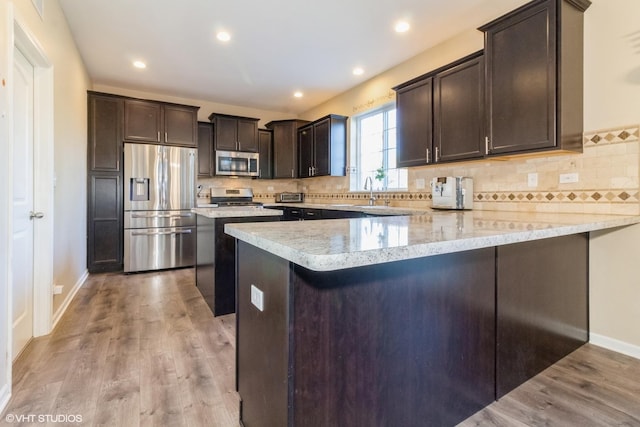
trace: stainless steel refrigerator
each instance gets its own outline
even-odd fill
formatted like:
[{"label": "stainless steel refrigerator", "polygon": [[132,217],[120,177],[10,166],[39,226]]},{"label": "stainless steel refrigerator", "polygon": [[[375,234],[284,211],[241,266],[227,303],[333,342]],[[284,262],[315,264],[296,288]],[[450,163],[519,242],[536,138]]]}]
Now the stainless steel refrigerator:
[{"label": "stainless steel refrigerator", "polygon": [[190,211],[196,204],[196,149],[191,148],[145,144],[136,144],[124,143],[124,272],[133,272],[191,266],[195,264],[196,223],[195,214]]}]

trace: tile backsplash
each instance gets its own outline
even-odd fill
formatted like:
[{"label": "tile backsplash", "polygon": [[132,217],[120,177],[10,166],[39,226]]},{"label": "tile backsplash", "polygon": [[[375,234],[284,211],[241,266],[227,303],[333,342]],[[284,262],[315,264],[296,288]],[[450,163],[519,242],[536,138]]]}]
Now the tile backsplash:
[{"label": "tile backsplash", "polygon": [[[517,157],[409,168],[409,191],[374,192],[379,199],[388,200],[392,206],[423,207],[430,206],[431,194],[429,183],[432,178],[438,176],[470,176],[474,178],[474,209],[524,211],[588,213],[640,214],[640,138],[638,125],[586,132],[583,139],[583,153],[554,153],[525,157]],[[264,202],[273,202],[274,193],[284,191],[303,191],[309,203],[343,203],[366,204],[369,197],[368,192],[349,192],[349,177],[321,177],[303,180],[234,180],[234,186],[252,186],[257,199]],[[229,185],[228,180],[215,178],[198,181],[208,186]],[[579,181],[572,183],[560,183],[560,174],[577,174]],[[529,188],[529,174],[537,174],[537,186]]]}]

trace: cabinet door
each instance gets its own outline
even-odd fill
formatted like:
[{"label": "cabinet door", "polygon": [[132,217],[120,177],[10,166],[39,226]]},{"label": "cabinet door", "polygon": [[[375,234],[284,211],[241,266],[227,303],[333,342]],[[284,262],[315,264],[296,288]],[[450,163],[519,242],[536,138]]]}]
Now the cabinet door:
[{"label": "cabinet door", "polygon": [[295,178],[297,171],[297,162],[298,158],[297,143],[297,128],[293,121],[288,123],[277,123],[273,125],[273,145],[274,149],[273,178]]},{"label": "cabinet door", "polygon": [[434,161],[438,162],[477,158],[484,156],[484,120],[484,62],[482,57],[478,57],[440,73],[434,78]]},{"label": "cabinet door", "polygon": [[314,130],[313,145],[314,149],[313,176],[325,176],[330,175],[331,149],[331,119],[327,118],[314,124],[313,128]]},{"label": "cabinet door", "polygon": [[89,163],[88,167],[90,172],[95,171],[104,171],[116,172],[120,171],[120,163],[122,155],[122,138],[123,108],[123,100],[119,98],[94,95],[89,94],[89,144],[88,151]]},{"label": "cabinet door", "polygon": [[129,142],[146,142],[161,143],[162,115],[162,104],[138,100],[124,100],[125,115],[124,126],[124,139]]},{"label": "cabinet door", "polygon": [[312,125],[298,130],[298,148],[299,158],[298,162],[299,168],[298,173],[298,177],[303,178],[309,177],[313,175],[313,171],[314,161],[313,157],[314,149],[314,129]]},{"label": "cabinet door", "polygon": [[213,124],[202,122],[198,124],[198,177],[207,177],[212,176],[214,171],[213,168]]},{"label": "cabinet door", "polygon": [[122,250],[123,246],[122,209],[122,182],[119,175],[109,174],[91,174],[89,178],[88,213],[88,233],[87,262],[89,272],[112,271],[121,270],[123,261]]},{"label": "cabinet door", "polygon": [[556,143],[555,133],[556,101],[556,12],[552,2],[547,1],[497,22],[485,32],[487,71],[488,123],[490,147],[490,153],[505,153],[554,147]]},{"label": "cabinet door", "polygon": [[191,108],[169,105],[164,105],[164,135],[163,140],[166,144],[197,147],[197,111]]},{"label": "cabinet door", "polygon": [[237,121],[235,118],[225,117],[216,117],[214,122],[215,126],[215,150],[237,151]]},{"label": "cabinet door", "polygon": [[403,167],[424,165],[431,162],[432,150],[432,78],[427,78],[398,90],[396,99],[397,113],[397,167]]},{"label": "cabinet door", "polygon": [[238,144],[237,146],[239,151],[250,152],[259,152],[258,139],[258,130],[257,121],[245,119],[237,119],[237,140]]},{"label": "cabinet door", "polygon": [[263,129],[258,130],[259,148],[259,179],[272,179],[272,131]]}]

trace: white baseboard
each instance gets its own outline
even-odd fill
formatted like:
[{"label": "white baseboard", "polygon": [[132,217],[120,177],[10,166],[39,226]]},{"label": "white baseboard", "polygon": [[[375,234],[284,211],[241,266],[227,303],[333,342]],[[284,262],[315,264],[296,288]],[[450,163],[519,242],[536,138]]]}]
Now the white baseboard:
[{"label": "white baseboard", "polygon": [[635,345],[601,335],[591,333],[589,341],[592,344],[620,353],[639,359],[640,359],[640,346]]},{"label": "white baseboard", "polygon": [[54,314],[53,319],[51,330],[54,329],[71,302],[79,290],[85,282],[89,275],[88,270],[85,270],[81,277],[77,281],[72,289],[67,295],[65,299],[58,309]]},{"label": "white baseboard", "polygon": [[0,414],[3,412],[7,405],[11,396],[11,390],[9,384],[4,384],[0,390]]}]

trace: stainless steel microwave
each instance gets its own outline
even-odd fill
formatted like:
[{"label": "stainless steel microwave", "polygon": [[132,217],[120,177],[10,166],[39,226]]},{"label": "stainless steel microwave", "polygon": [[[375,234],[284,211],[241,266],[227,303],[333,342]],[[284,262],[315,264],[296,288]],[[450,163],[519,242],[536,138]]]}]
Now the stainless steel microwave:
[{"label": "stainless steel microwave", "polygon": [[216,175],[231,176],[244,176],[257,177],[259,174],[259,154],[257,153],[229,151],[216,151],[215,157],[216,161],[215,171]]}]

